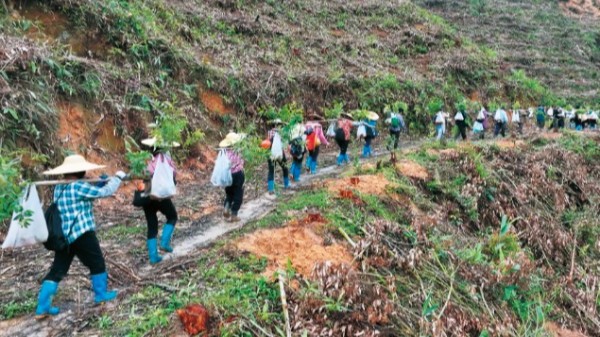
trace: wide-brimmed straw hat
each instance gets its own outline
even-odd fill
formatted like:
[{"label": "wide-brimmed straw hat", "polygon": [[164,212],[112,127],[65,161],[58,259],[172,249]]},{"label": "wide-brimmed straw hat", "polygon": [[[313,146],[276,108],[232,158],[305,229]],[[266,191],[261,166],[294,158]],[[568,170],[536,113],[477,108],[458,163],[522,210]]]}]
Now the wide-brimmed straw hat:
[{"label": "wide-brimmed straw hat", "polygon": [[246,136],[246,135],[247,134],[230,132],[219,144],[220,149],[221,148],[225,148],[230,147],[234,145],[243,140]]},{"label": "wide-brimmed straw hat", "polygon": [[376,113],[372,111],[367,111],[367,119],[374,121],[375,121],[379,120],[380,116]]},{"label": "wide-brimmed straw hat", "polygon": [[44,175],[61,175],[65,174],[82,172],[104,168],[104,165],[98,165],[87,161],[83,156],[79,155],[71,155],[66,157],[61,165],[57,167],[47,171],[43,172]]},{"label": "wide-brimmed straw hat", "polygon": [[[142,144],[151,147],[169,147],[168,145],[162,144],[159,143],[157,146],[157,139],[156,137],[152,137],[152,138],[145,139],[141,141]],[[172,142],[171,146],[170,147],[180,147],[180,144],[176,142]]]},{"label": "wide-brimmed straw hat", "polygon": [[353,118],[352,114],[345,112],[341,113],[341,116],[344,117],[345,117],[351,120],[354,120],[354,116]]},{"label": "wide-brimmed straw hat", "polygon": [[280,119],[278,118],[276,119],[275,119],[271,121],[269,121],[269,124],[276,125],[282,125],[286,124]]}]

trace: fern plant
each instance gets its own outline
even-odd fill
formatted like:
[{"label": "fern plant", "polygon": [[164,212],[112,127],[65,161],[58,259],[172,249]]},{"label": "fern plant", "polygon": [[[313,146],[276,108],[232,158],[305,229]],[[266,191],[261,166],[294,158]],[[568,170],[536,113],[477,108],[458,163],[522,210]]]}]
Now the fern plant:
[{"label": "fern plant", "polygon": [[144,177],[147,173],[146,169],[148,161],[153,157],[150,152],[142,150],[131,137],[127,138],[125,143],[126,151],[125,157],[129,165],[129,171],[131,176],[138,177]]}]

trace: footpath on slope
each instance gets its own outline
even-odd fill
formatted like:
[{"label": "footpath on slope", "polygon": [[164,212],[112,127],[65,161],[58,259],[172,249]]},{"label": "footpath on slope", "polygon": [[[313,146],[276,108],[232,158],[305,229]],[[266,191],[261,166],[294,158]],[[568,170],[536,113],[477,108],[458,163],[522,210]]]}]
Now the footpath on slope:
[{"label": "footpath on slope", "polygon": [[[136,287],[146,284],[152,284],[157,274],[169,273],[173,265],[180,265],[193,258],[197,259],[193,252],[208,245],[224,235],[240,228],[248,223],[259,219],[272,211],[280,200],[277,196],[264,193],[255,198],[245,202],[240,212],[241,221],[237,223],[228,223],[223,220],[218,211],[214,213],[200,226],[193,225],[187,228],[188,232],[184,236],[182,228],[180,235],[176,235],[173,245],[175,249],[173,253],[164,255],[164,262],[157,266],[148,266],[144,252],[134,253],[134,264],[124,265],[133,261],[126,259],[122,261],[116,258],[111,250],[106,251],[109,268],[112,274],[111,279],[114,286],[120,289],[122,293],[121,298],[125,298],[135,292]],[[82,330],[89,322],[90,318],[100,315],[103,311],[102,307],[94,307],[90,304],[91,293],[81,280],[88,277],[72,271],[64,282],[72,286],[61,284],[62,292],[75,288],[77,300],[66,303],[61,298],[61,291],[59,291],[59,299],[55,302],[62,308],[62,313],[56,317],[39,322],[35,320],[31,314],[14,319],[0,322],[0,336],[50,336],[65,335],[65,331]],[[320,169],[317,175],[304,175],[301,182],[294,186],[300,188],[314,183],[318,180],[344,171],[346,167],[338,167],[334,165]],[[420,143],[405,144],[403,151],[411,151],[418,147]],[[188,204],[189,199],[182,194],[181,199],[186,201],[184,209],[189,207],[193,212],[194,205]],[[379,151],[374,158],[389,154],[385,151]],[[295,188],[283,193],[290,196],[295,193]],[[399,169],[405,171],[401,160]],[[106,305],[118,305],[119,301]],[[130,282],[119,282],[119,278]],[[132,255],[130,251],[125,254]],[[31,284],[36,283],[29,280]]]},{"label": "footpath on slope", "polygon": [[[151,266],[146,263],[136,271],[133,267],[126,268],[118,261],[111,261],[110,255],[106,258],[109,269],[114,273],[124,272],[139,283],[150,282],[155,273],[160,273],[162,268],[167,268],[189,256],[193,251],[206,246],[228,233],[241,228],[248,223],[258,220],[273,210],[280,199],[277,194],[283,194],[282,197],[296,193],[296,189],[313,184],[319,180],[332,175],[341,173],[351,165],[341,166],[334,165],[321,168],[316,174],[312,175],[303,174],[300,182],[293,184],[292,188],[282,191],[281,189],[275,194],[264,193],[253,199],[244,202],[239,214],[241,221],[234,223],[225,222],[219,212],[202,225],[187,238],[181,241],[175,238],[173,242],[174,252],[163,255],[163,262],[156,266]],[[64,331],[72,331],[74,326],[83,326],[89,324],[87,318],[99,315],[102,311],[102,306],[91,306],[91,292],[85,289],[84,282],[75,281],[76,291],[81,292],[76,303],[68,303],[60,302],[60,298],[54,304],[61,308],[61,313],[54,317],[39,321],[32,315],[21,316],[10,320],[0,321],[0,336],[22,337],[29,336],[41,337],[70,335]],[[72,269],[69,275],[61,284],[76,277],[83,279],[83,275],[75,274]],[[122,293],[120,297],[129,295],[128,286],[116,286]],[[387,151],[376,151],[372,158],[376,159],[389,154]],[[403,151],[410,151],[419,145],[411,143],[403,148]],[[118,305],[118,301],[104,305]],[[66,287],[62,287],[64,292]],[[60,297],[61,289],[58,295]],[[105,254],[109,255],[105,250]]]}]

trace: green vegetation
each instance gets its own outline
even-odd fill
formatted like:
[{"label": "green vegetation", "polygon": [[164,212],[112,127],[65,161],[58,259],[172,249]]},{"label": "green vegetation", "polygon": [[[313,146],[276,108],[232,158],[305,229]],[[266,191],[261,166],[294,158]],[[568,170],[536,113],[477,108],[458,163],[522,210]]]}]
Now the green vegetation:
[{"label": "green vegetation", "polygon": [[12,301],[8,303],[3,304],[0,308],[0,319],[4,320],[8,320],[22,315],[30,313],[34,311],[37,304],[37,300],[33,294],[28,294],[25,296],[27,299],[23,301]]},{"label": "green vegetation", "polygon": [[[515,70],[507,78],[505,89],[510,99],[520,99],[523,104],[540,103],[547,105],[554,104],[560,98],[566,98],[575,105],[598,100],[598,90],[596,84],[600,71],[597,60],[599,54],[598,35],[600,25],[591,10],[576,2],[556,1],[527,1],[517,2],[505,0],[490,1],[482,0],[450,0],[442,2],[422,0],[418,0],[414,2],[441,16],[456,28],[458,32],[478,44],[485,50],[485,46],[489,47],[507,67]],[[502,91],[502,88],[490,88],[487,93]],[[573,12],[569,7],[577,7]],[[575,50],[579,52],[564,52]],[[550,88],[551,92],[544,88]]]},{"label": "green vegetation", "polygon": [[560,145],[568,150],[578,154],[582,156],[586,161],[591,162],[596,162],[600,161],[600,149],[596,141],[592,139],[586,137],[582,137],[572,132],[566,132],[560,140]]},{"label": "green vegetation", "polygon": [[17,210],[18,201],[22,193],[21,178],[20,162],[16,160],[10,160],[8,157],[0,156],[0,199],[4,201],[0,204],[0,222],[4,221],[11,218],[14,210]]},{"label": "green vegetation", "polygon": [[[16,55],[0,62],[0,223],[11,217],[25,180],[36,178],[42,164],[54,165],[62,160],[62,154],[74,150],[121,158],[123,152],[133,175],[143,175],[150,154],[136,145],[150,135],[162,143],[181,142],[181,156],[203,157],[196,145],[211,147],[231,129],[249,136],[235,148],[245,157],[248,181],[255,181],[270,153],[260,147],[268,120],[279,118],[286,122],[283,138],[300,119],[315,115],[335,120],[343,111],[388,111],[402,107],[409,132],[427,136],[436,112],[480,108],[476,99],[493,111],[501,104],[526,107],[535,104],[593,104],[597,91],[598,32],[596,26],[585,27],[561,14],[555,2],[539,0],[522,7],[505,0],[427,1],[441,17],[410,2],[276,1],[53,0],[48,2],[28,2],[7,10],[0,6],[0,41],[5,55]],[[303,275],[288,265],[286,286],[295,335],[387,334],[429,336],[444,330],[449,335],[492,336],[499,331],[510,336],[544,336],[545,322],[555,321],[590,334],[597,331],[596,311],[600,310],[595,264],[599,257],[597,215],[600,153],[595,139],[567,133],[557,140],[536,140],[522,149],[502,149],[496,145],[465,148],[454,142],[429,142],[405,157],[423,166],[430,176],[418,179],[404,176],[383,160],[374,168],[363,167],[353,146],[353,174],[380,174],[390,182],[378,195],[349,186],[350,196],[320,186],[279,197],[276,210],[238,231],[238,236],[258,228],[273,229],[317,211],[325,221],[317,234],[328,245],[346,246],[354,265],[317,264],[313,275]],[[224,336],[283,335],[283,317],[278,284],[265,274],[272,260],[241,251],[224,240],[172,264],[164,262],[151,277],[140,277],[126,268],[139,267],[144,244],[122,250],[136,261],[130,266],[114,265],[119,282],[128,286],[117,306],[105,308],[76,333],[97,329],[102,336],[162,336],[171,334],[177,309],[198,302],[210,310],[212,334]],[[34,311],[34,294],[7,294],[0,318],[7,319]],[[145,227],[127,222],[98,233],[109,244],[144,235]],[[121,151],[107,150],[100,139],[107,135],[123,142]],[[68,300],[79,301],[74,294],[63,293]]]}]

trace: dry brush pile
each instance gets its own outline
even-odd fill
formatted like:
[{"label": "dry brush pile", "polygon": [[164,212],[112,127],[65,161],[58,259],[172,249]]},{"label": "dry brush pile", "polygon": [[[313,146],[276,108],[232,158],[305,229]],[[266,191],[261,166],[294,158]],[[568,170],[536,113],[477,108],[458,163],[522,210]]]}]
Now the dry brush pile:
[{"label": "dry brush pile", "polygon": [[[600,175],[597,170],[600,154],[596,149],[598,138],[581,141],[577,136],[568,135],[562,140],[548,143],[538,140],[520,147],[503,150],[495,146],[480,146],[438,151],[433,149],[415,154],[433,175],[427,180],[399,178],[398,183],[413,188],[391,188],[374,204],[367,201],[352,204],[366,214],[359,237],[354,238],[353,253],[356,261],[351,265],[317,264],[309,278],[298,278],[304,286],[289,286],[292,327],[296,333],[318,336],[398,336],[552,336],[548,330],[555,323],[588,336],[600,336],[599,310],[600,278],[597,262],[600,252],[598,222],[599,210]],[[435,225],[415,229],[410,203],[398,197],[398,193],[409,195],[410,200],[429,199],[419,204],[423,211],[437,218]],[[592,149],[585,157],[578,153],[582,148]],[[400,214],[397,221],[383,215]]]}]

